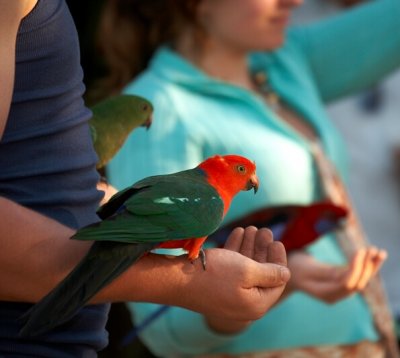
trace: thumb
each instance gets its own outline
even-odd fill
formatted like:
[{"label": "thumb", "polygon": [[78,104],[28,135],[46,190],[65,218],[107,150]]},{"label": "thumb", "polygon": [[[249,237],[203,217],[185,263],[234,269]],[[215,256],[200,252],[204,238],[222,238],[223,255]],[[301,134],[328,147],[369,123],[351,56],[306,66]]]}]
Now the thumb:
[{"label": "thumb", "polygon": [[256,273],[254,276],[253,288],[255,286],[262,288],[268,288],[280,286],[285,284],[289,281],[290,277],[290,273],[289,269],[285,266],[277,264],[271,263],[258,263],[254,262],[257,266]]}]

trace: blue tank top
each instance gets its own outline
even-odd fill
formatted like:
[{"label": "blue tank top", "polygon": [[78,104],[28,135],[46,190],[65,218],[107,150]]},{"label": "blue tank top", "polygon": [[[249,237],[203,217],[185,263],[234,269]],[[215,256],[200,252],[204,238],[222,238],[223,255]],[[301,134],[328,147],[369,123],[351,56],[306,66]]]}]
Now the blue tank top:
[{"label": "blue tank top", "polygon": [[[97,157],[92,146],[88,124],[91,113],[85,106],[82,97],[84,90],[82,70],[80,64],[79,43],[74,23],[64,0],[38,0],[36,6],[22,21],[17,35],[15,83],[11,107],[4,134],[0,142],[0,195],[52,218],[68,226],[76,229],[100,220],[95,213],[102,195],[96,188],[98,177],[95,167]],[[6,355],[21,356],[62,357],[95,356],[95,351],[104,347],[108,341],[105,326],[109,305],[86,306],[69,322],[45,336],[29,341],[22,341],[16,338],[20,327],[19,317],[29,308],[31,304],[0,302],[0,356]]]},{"label": "blue tank top", "polygon": [[4,134],[0,144],[0,195],[8,198],[54,219],[74,229],[98,221],[96,211],[101,195],[95,188],[99,177],[94,167],[97,159],[92,144],[88,124],[91,113],[84,103],[82,97],[84,90],[82,69],[80,65],[78,37],[72,18],[64,1],[39,0],[32,12],[23,19],[17,36],[15,84],[11,107]]}]

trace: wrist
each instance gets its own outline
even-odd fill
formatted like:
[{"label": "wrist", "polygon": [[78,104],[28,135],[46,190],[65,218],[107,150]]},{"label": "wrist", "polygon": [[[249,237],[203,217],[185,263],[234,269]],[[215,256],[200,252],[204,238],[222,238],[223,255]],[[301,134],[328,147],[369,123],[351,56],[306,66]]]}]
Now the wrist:
[{"label": "wrist", "polygon": [[205,320],[209,328],[216,333],[221,334],[237,334],[241,332],[247,328],[253,321],[248,321],[230,320],[224,319],[217,317],[205,317]]}]

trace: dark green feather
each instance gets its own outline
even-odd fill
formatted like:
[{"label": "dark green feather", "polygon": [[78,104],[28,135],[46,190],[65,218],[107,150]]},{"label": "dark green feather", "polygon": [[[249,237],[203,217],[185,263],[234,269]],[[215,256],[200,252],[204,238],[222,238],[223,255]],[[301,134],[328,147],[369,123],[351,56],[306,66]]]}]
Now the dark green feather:
[{"label": "dark green feather", "polygon": [[160,242],[165,241],[206,236],[215,231],[221,222],[223,215],[223,204],[222,200],[214,188],[209,185],[200,169],[193,169],[175,174],[149,177],[118,193],[109,200],[99,211],[99,216],[106,219],[99,223],[80,230],[73,238],[78,240],[115,241],[119,242],[136,243],[154,241]]},{"label": "dark green feather", "polygon": [[27,337],[40,335],[45,333],[53,328],[66,322],[72,318],[84,304],[90,300],[96,292],[108,284],[121,274],[147,251],[149,251],[154,248],[155,244],[132,245],[112,242],[103,242],[99,243],[95,242],[85,257],[71,273],[59,285],[21,317],[26,323],[19,333],[21,337]]},{"label": "dark green feather", "polygon": [[102,221],[79,230],[72,238],[78,240],[90,240],[95,242],[90,251],[71,273],[52,291],[25,315],[26,324],[20,332],[21,336],[29,336],[41,334],[67,321],[102,288],[117,277],[144,254],[165,241],[195,238],[207,236],[216,230],[221,222],[224,210],[223,202],[218,193],[207,181],[202,169],[196,168],[174,174],[149,177],[114,195],[98,212]]}]

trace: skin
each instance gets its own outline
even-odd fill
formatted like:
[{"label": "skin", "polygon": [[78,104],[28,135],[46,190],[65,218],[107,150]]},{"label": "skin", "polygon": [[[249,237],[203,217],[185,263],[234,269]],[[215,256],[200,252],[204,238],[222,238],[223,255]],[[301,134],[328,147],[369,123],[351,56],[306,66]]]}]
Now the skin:
[{"label": "skin", "polygon": [[[253,226],[244,228],[236,228],[227,239],[224,248],[241,254],[257,262],[262,263],[273,262],[278,263],[283,266],[287,266],[287,260],[283,244],[273,240],[273,236],[270,230],[265,228],[259,229]],[[205,319],[210,328],[219,333],[231,334],[236,333],[244,329],[253,322],[250,320],[230,320],[218,315],[212,316],[206,315]],[[271,291],[271,295],[276,295],[277,301],[284,290],[284,286],[280,286],[279,290],[275,289]]]},{"label": "skin", "polygon": [[[160,255],[149,255],[139,261],[95,296],[91,303],[127,301],[143,301],[181,306],[211,316],[217,315],[230,320],[253,320],[262,316],[276,300],[290,276],[289,271],[273,258],[266,263],[259,263],[236,252],[220,249],[207,250],[208,267],[204,272],[198,259],[193,265],[183,255],[172,260]],[[36,302],[65,277],[84,255],[91,244],[68,239],[74,231],[54,221],[0,197],[0,210],[6,207],[3,223],[0,227],[0,237],[4,238],[0,252],[0,299],[11,301]],[[12,225],[12,220],[16,220],[19,225]],[[22,219],[26,220],[25,225],[21,225]],[[208,297],[214,297],[211,302]]]},{"label": "skin", "polygon": [[301,290],[329,304],[332,304],[357,292],[361,292],[369,282],[370,278],[374,276],[381,267],[387,256],[386,252],[375,247],[362,248],[358,250],[347,265],[341,266],[328,265],[317,261],[310,255],[304,252],[300,251],[295,252],[288,257],[289,264],[292,274],[292,278],[287,286],[283,297],[296,290]]},{"label": "skin", "polygon": [[247,68],[247,55],[250,51],[275,49],[284,43],[286,27],[293,9],[301,4],[303,0],[249,0],[245,1],[237,0],[202,0],[198,8],[198,22],[203,29],[204,37],[201,47],[195,40],[195,29],[189,24],[187,28],[180,33],[174,44],[177,51],[211,76],[251,90],[255,90]]},{"label": "skin", "polygon": [[[276,300],[290,276],[289,270],[277,262],[259,263],[233,251],[220,249],[215,249],[207,251],[208,263],[207,271],[202,270],[200,261],[192,265],[185,256],[172,260],[159,255],[148,255],[96,295],[91,303],[127,301],[144,301],[181,306],[208,315],[218,315],[227,319],[238,320],[251,320],[262,316]],[[63,279],[82,258],[92,244],[68,239],[74,234],[74,230],[7,199],[0,196],[0,246],[0,300],[23,302],[37,302]],[[17,32],[20,21],[36,4],[35,0],[16,1],[0,0],[0,94],[0,141],[6,123],[11,101],[15,66],[15,45]],[[224,290],[219,289],[224,285]],[[213,300],[207,300],[212,296]]]},{"label": "skin", "polygon": [[[250,51],[275,50],[283,44],[286,30],[292,11],[301,4],[303,0],[202,0],[197,10],[197,21],[202,29],[203,38],[201,43],[196,42],[196,29],[190,24],[178,35],[173,44],[176,51],[210,76],[258,93],[251,79],[247,64],[247,57]],[[298,251],[291,254],[288,259],[288,266],[291,270],[292,277],[285,292],[285,296],[296,290],[304,291],[325,302],[332,303],[361,291],[382,265],[386,258],[386,252],[375,247],[366,247],[357,251],[351,261],[345,266],[328,265],[317,261],[303,251]],[[297,115],[281,117],[310,140],[318,136],[308,124]]]}]

